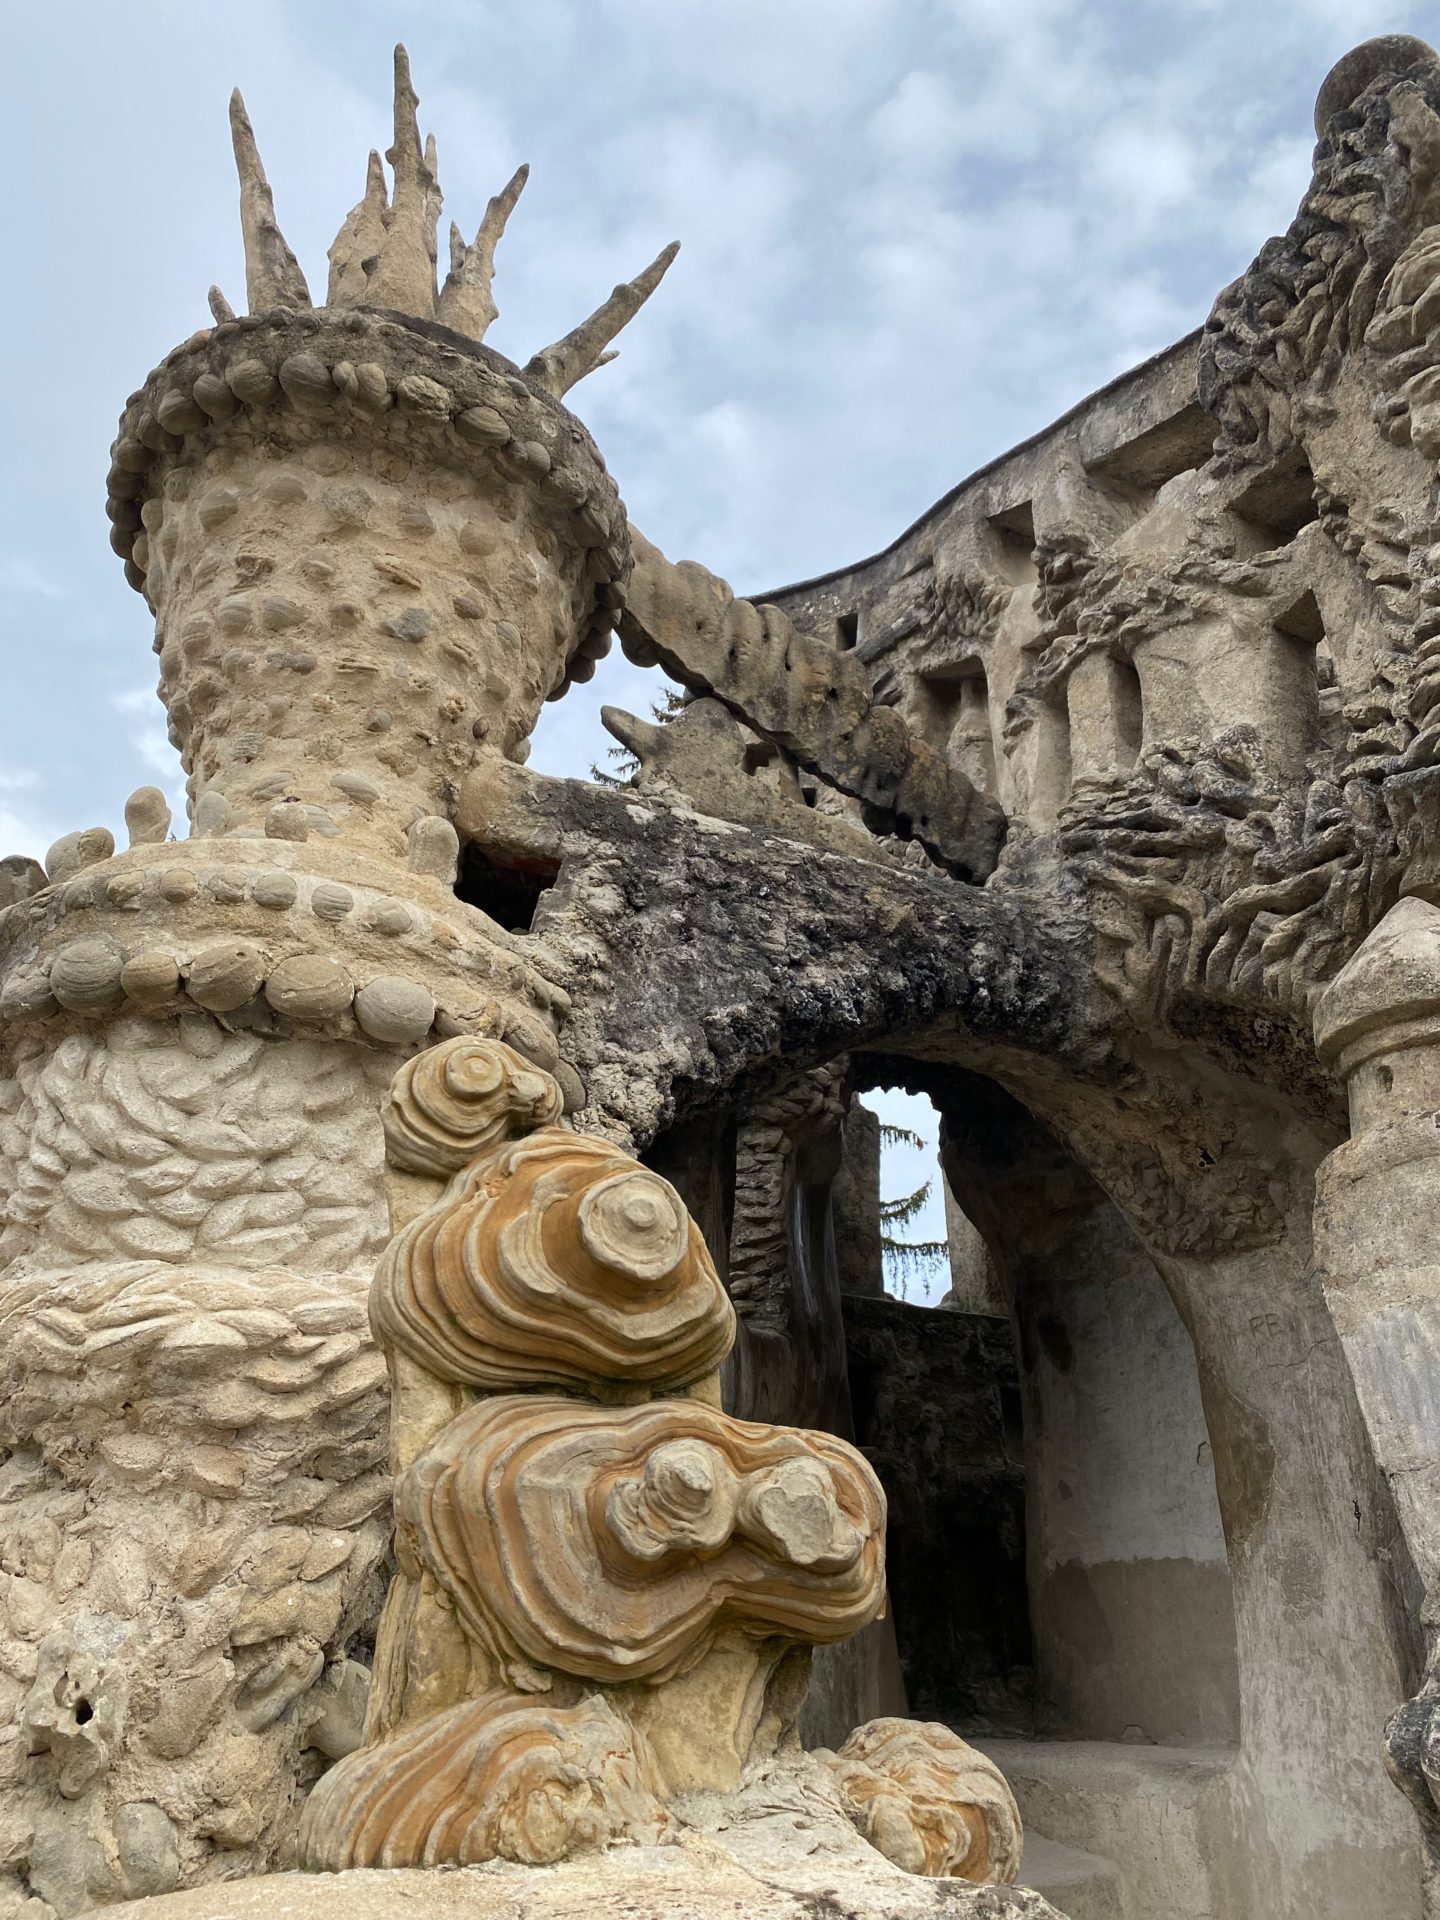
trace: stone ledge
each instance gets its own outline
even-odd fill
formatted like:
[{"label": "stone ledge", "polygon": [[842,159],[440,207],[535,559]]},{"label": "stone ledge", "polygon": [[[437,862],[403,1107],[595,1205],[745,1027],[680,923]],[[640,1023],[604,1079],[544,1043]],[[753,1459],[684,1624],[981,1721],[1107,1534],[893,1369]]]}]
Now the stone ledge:
[{"label": "stone ledge", "polygon": [[412,1913],[416,1920],[818,1920],[923,1920],[942,1915],[958,1920],[1064,1920],[1042,1896],[1027,1889],[911,1879],[878,1860],[876,1870],[816,1871],[813,1891],[805,1892],[740,1865],[716,1849],[687,1846],[624,1848],[548,1868],[502,1864],[460,1869],[354,1870],[332,1875],[291,1872],[219,1884],[97,1910],[91,1920],[399,1920]]}]

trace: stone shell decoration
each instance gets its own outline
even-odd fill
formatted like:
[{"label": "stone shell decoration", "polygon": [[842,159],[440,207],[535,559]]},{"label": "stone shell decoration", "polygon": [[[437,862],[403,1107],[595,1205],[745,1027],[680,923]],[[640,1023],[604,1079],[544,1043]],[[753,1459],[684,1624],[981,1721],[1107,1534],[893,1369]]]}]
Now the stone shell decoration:
[{"label": "stone shell decoration", "polygon": [[568,1708],[502,1693],[482,1695],[410,1725],[383,1746],[366,1750],[324,1776],[307,1802],[300,1832],[300,1850],[308,1865],[331,1870],[477,1864],[499,1857],[541,1866],[622,1837],[660,1839],[672,1824],[656,1790],[654,1765],[643,1737],[596,1695]]},{"label": "stone shell decoration", "polygon": [[[528,1384],[582,1385],[599,1380],[653,1385],[691,1381],[716,1368],[734,1341],[734,1314],[702,1239],[673,1187],[608,1144],[552,1126],[492,1152],[452,1183],[442,1200],[392,1241],[380,1263],[372,1295],[372,1322],[378,1341],[416,1360],[437,1378],[501,1391]],[[523,1080],[549,1079],[531,1071]]]},{"label": "stone shell decoration", "polygon": [[726,1623],[760,1636],[777,1632],[820,1643],[846,1638],[876,1618],[883,1603],[883,1492],[858,1453],[828,1436],[743,1422],[691,1401],[617,1411],[519,1395],[487,1400],[455,1419],[401,1481],[395,1498],[400,1533],[452,1600],[467,1632],[506,1664],[527,1663],[607,1682],[665,1680],[693,1665]]},{"label": "stone shell decoration", "polygon": [[[483,342],[497,311],[493,293],[496,251],[529,173],[523,166],[490,202],[471,242],[450,226],[448,276],[437,286],[438,223],[443,201],[433,136],[422,140],[408,55],[395,48],[392,182],[372,151],[363,196],[336,233],[324,301],[318,304],[281,229],[252,126],[238,91],[230,110],[246,267],[245,312],[238,315],[217,287],[209,295],[214,322],[171,352],[126,406],[111,452],[106,512],[127,579],[157,610],[172,729],[195,771],[221,755],[237,788],[249,763],[237,737],[267,734],[260,687],[238,685],[275,666],[322,680],[342,706],[347,674],[332,657],[335,627],[348,655],[378,571],[384,598],[373,644],[391,660],[420,651],[447,694],[421,722],[447,753],[463,753],[475,719],[474,684],[491,678],[507,716],[497,735],[505,751],[517,749],[541,700],[591,676],[608,650],[631,559],[624,508],[590,436],[559,402],[577,382],[616,356],[612,343],[656,289],[679,249],[674,242],[569,332],[518,366]],[[237,565],[279,524],[311,553],[308,568],[277,571],[262,594],[198,591],[196,555],[231,551]],[[533,551],[513,577],[530,581],[518,604],[491,604],[497,568],[472,577],[498,536],[486,502],[503,498],[527,521]],[[358,534],[372,514],[410,542],[430,541],[424,561],[378,551]],[[367,769],[382,791],[398,787],[378,752]],[[395,455],[415,457],[414,477],[392,483]],[[255,644],[256,633],[282,637],[274,652]],[[420,493],[444,475],[428,506]],[[389,689],[403,697],[404,668]]]},{"label": "stone shell decoration", "polygon": [[983,1884],[1012,1882],[1020,1871],[1022,1838],[1019,1812],[1007,1782],[993,1763],[942,1724],[883,1717],[858,1728],[829,1762],[854,1823],[867,1840],[902,1870],[929,1877],[956,1877]]},{"label": "stone shell decoration", "polygon": [[448,1178],[484,1152],[519,1133],[553,1125],[560,1117],[563,1103],[559,1087],[549,1074],[536,1070],[512,1048],[496,1040],[462,1038],[425,1051],[400,1067],[382,1106],[382,1121],[389,1164],[407,1172]]},{"label": "stone shell decoration", "polygon": [[[650,1845],[671,1832],[686,1794],[735,1791],[751,1766],[796,1743],[804,1648],[845,1639],[878,1618],[884,1606],[884,1493],[864,1458],[835,1436],[738,1420],[717,1409],[715,1369],[733,1341],[734,1314],[700,1234],[675,1189],[610,1143],[560,1126],[557,1083],[497,1040],[453,1039],[402,1066],[384,1111],[393,1233],[372,1285],[371,1320],[391,1370],[397,1568],[377,1641],[366,1740],[323,1777],[304,1811],[299,1858],[308,1867],[471,1865],[498,1858],[541,1864],[624,1839]],[[861,1834],[913,1872],[995,1880],[1018,1849],[985,1798],[986,1762],[903,1733],[813,1761]]]}]

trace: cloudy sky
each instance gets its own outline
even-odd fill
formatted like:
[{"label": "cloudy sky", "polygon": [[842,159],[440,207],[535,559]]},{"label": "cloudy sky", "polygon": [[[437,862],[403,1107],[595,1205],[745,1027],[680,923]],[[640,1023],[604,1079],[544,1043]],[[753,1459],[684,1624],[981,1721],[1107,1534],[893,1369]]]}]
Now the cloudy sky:
[{"label": "cloudy sky", "polygon": [[[318,291],[334,229],[363,189],[366,151],[389,144],[390,46],[407,40],[425,128],[436,132],[447,214],[472,231],[488,197],[524,158],[533,176],[501,250],[493,344],[520,360],[567,329],[674,236],[684,247],[662,290],[622,340],[622,357],[571,396],[602,445],[636,523],[673,556],[698,558],[748,591],[803,577],[876,550],[961,477],[1133,362],[1201,323],[1215,294],[1292,215],[1308,176],[1313,96],[1334,59],[1368,34],[1402,29],[1440,40],[1440,7],[1358,0],[621,0],[57,0],[6,7],[4,259],[0,560],[0,852],[41,852],[61,831],[119,820],[125,794],[148,780],[180,789],[155,700],[149,617],[108,548],[102,482],[119,407],[166,350],[206,320],[205,288],[217,280],[242,307],[244,279],[225,107],[232,84],[244,89],[285,230]],[[545,716],[532,765],[582,775],[607,744],[593,716],[602,698],[643,708],[651,683],[617,659]]]}]

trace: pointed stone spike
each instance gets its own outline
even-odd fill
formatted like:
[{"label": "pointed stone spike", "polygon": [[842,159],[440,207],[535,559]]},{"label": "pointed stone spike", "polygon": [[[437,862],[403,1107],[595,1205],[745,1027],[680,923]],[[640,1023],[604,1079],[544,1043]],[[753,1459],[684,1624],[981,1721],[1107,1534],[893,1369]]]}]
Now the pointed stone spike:
[{"label": "pointed stone spike", "polygon": [[425,194],[425,234],[431,269],[431,288],[436,285],[438,254],[438,227],[444,201],[438,178],[438,160],[435,136],[431,134],[426,137],[424,153],[424,166],[428,179]]},{"label": "pointed stone spike", "polygon": [[312,304],[305,276],[276,222],[273,199],[240,91],[236,89],[231,95],[230,116],[233,146],[241,190],[241,219],[246,265],[248,310],[253,314],[265,313],[280,305],[308,309]]},{"label": "pointed stone spike", "polygon": [[232,306],[220,288],[215,284],[208,289],[207,302],[212,316],[217,325],[233,321],[236,317]]},{"label": "pointed stone spike", "polygon": [[661,728],[631,714],[626,709],[604,704],[600,711],[600,718],[605,730],[644,766],[648,756],[654,757],[662,741]]},{"label": "pointed stone spike", "polygon": [[528,163],[521,163],[503,189],[490,199],[474,243],[475,249],[483,254],[493,272],[494,254],[529,176],[530,168]]},{"label": "pointed stone spike", "polygon": [[348,214],[329,251],[330,270],[326,304],[331,307],[351,307],[364,304],[368,297],[368,277],[363,263],[376,259],[383,243],[389,216],[389,199],[380,153],[372,148],[368,157],[365,195]]},{"label": "pointed stone spike", "polygon": [[437,306],[437,315],[444,323],[480,341],[498,314],[492,291],[496,248],[530,173],[528,164],[521,164],[504,188],[490,200],[472,246],[466,247],[454,225],[451,230],[451,267]]},{"label": "pointed stone spike", "polygon": [[365,304],[428,319],[435,316],[435,222],[439,213],[438,188],[427,166],[417,120],[418,99],[412,87],[408,54],[401,44],[395,48],[394,143],[386,152],[394,174],[394,193],[385,235],[367,286]]},{"label": "pointed stone spike", "polygon": [[570,390],[577,382],[603,362],[604,351],[655,290],[679,250],[678,240],[663,249],[654,262],[632,281],[617,286],[608,300],[580,325],[560,341],[536,354],[524,369],[527,376],[557,399]]}]

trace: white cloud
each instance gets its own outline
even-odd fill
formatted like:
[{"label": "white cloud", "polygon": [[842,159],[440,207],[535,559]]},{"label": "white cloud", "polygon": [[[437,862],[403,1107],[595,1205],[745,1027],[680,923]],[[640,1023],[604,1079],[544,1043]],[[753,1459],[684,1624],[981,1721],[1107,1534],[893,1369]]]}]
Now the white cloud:
[{"label": "white cloud", "polygon": [[41,815],[0,802],[0,853],[7,855],[24,855],[42,861],[47,848],[59,837],[59,831]]},{"label": "white cloud", "polygon": [[42,570],[30,559],[17,555],[0,556],[0,592],[58,601],[70,598],[69,590]]},{"label": "white cloud", "polygon": [[142,770],[148,777],[140,784],[156,784],[165,792],[174,818],[183,822],[186,814],[185,783],[178,753],[169,740],[164,711],[153,690],[147,687],[123,689],[111,697],[115,712],[140,722],[127,729],[127,739],[136,770]]},{"label": "white cloud", "polygon": [[1133,216],[1147,220],[1193,196],[1197,177],[1197,157],[1188,141],[1173,128],[1151,125],[1110,126],[1101,134],[1094,148],[1092,174],[1096,186],[1118,206],[1127,208]]},{"label": "white cloud", "polygon": [[934,71],[919,69],[907,73],[893,92],[873,113],[868,124],[871,137],[888,162],[926,173],[947,163],[963,140],[964,114],[946,79]]}]

